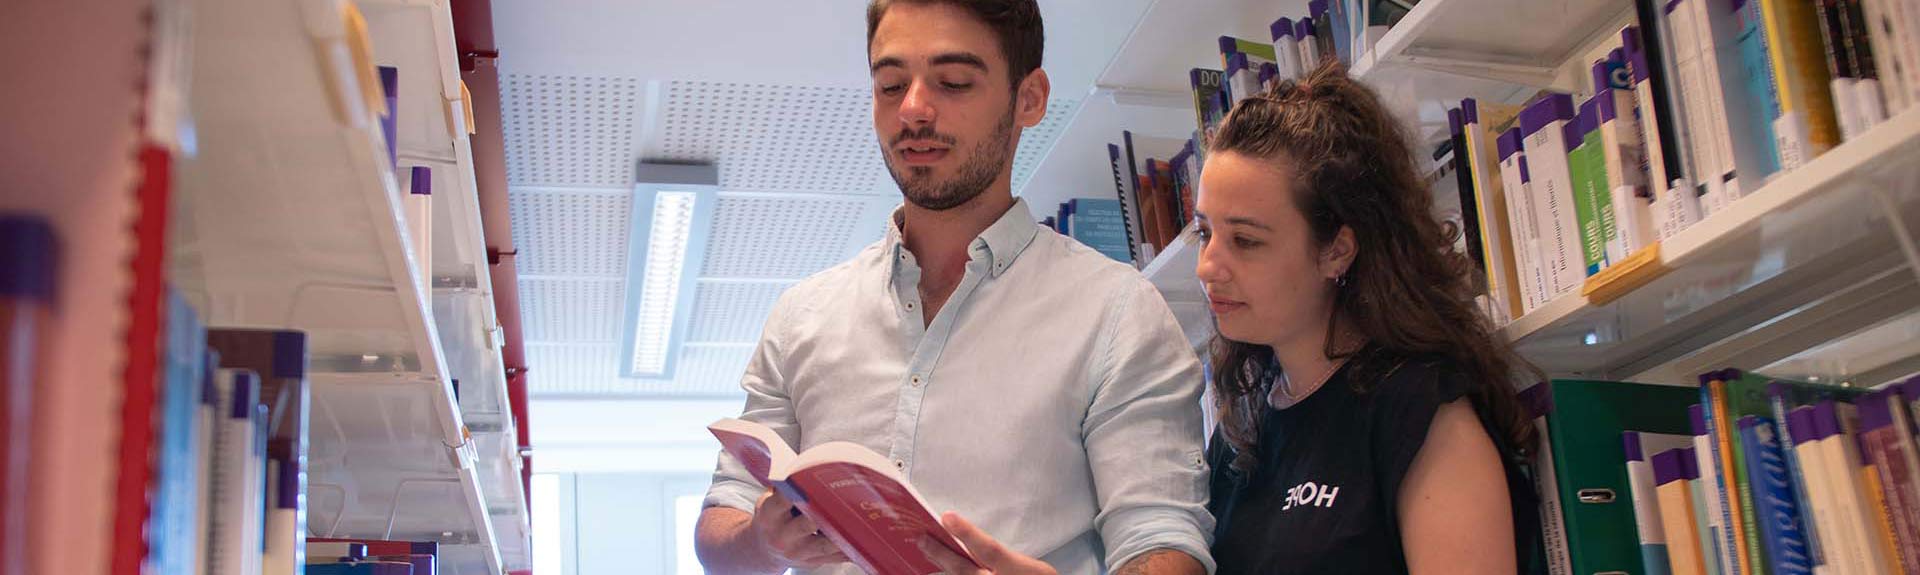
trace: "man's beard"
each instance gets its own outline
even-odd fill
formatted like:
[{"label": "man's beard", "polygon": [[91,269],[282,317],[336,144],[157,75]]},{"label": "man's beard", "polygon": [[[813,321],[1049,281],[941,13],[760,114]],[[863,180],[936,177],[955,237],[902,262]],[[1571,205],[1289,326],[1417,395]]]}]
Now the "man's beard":
[{"label": "man's beard", "polygon": [[[928,211],[945,211],[964,205],[985,191],[1006,168],[1010,161],[1014,119],[1011,106],[1000,124],[993,133],[974,147],[966,162],[960,166],[953,178],[945,182],[933,182],[932,167],[908,166],[905,171],[894,165],[893,153],[882,153],[890,172],[908,202]],[[952,141],[947,137],[937,134],[929,126],[917,132],[905,132],[895,138],[895,142],[911,137]]]}]

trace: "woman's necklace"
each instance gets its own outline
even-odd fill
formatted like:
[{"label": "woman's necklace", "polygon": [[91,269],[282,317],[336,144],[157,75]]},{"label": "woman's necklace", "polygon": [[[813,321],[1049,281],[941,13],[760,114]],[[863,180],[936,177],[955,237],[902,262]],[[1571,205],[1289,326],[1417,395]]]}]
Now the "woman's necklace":
[{"label": "woman's necklace", "polygon": [[1342,357],[1332,362],[1324,373],[1310,385],[1297,392],[1293,389],[1291,377],[1283,373],[1279,376],[1280,381],[1272,388],[1274,393],[1269,394],[1268,401],[1271,407],[1282,410],[1290,408],[1325,384],[1339,369],[1347,361],[1348,357]]}]

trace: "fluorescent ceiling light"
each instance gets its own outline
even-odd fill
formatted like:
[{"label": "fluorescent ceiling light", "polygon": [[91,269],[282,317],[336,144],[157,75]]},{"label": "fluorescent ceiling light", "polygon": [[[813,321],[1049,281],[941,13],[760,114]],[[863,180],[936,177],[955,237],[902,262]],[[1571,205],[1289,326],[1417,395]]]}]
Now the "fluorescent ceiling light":
[{"label": "fluorescent ceiling light", "polygon": [[643,271],[639,302],[633,316],[637,329],[630,354],[631,362],[629,370],[637,374],[661,374],[665,372],[672,338],[675,310],[680,299],[680,291],[692,228],[696,194],[692,192],[669,191],[656,194],[650,233],[648,255]]},{"label": "fluorescent ceiling light", "polygon": [[693,291],[705,250],[706,238],[712,217],[717,170],[713,166],[640,164],[631,220],[625,326],[622,365],[623,376],[641,378],[671,378],[676,357],[690,321]]}]

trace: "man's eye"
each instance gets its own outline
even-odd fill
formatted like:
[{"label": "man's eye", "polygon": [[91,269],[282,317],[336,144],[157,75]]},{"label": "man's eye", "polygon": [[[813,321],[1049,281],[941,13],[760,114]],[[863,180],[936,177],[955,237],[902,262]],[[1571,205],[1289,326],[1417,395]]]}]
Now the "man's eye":
[{"label": "man's eye", "polygon": [[879,91],[884,94],[890,95],[897,94],[904,90],[904,85],[894,84],[896,85],[884,85],[879,88]]},{"label": "man's eye", "polygon": [[943,82],[942,86],[950,90],[959,91],[963,91],[971,88],[974,85],[971,83]]}]

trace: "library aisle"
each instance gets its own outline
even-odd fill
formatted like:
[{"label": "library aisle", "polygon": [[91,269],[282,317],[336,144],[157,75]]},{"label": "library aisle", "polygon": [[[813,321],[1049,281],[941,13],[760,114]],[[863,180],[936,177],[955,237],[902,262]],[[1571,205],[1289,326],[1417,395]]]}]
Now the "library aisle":
[{"label": "library aisle", "polygon": [[[702,574],[692,537],[721,445],[709,423],[742,414],[742,375],[783,292],[880,241],[902,196],[876,143],[864,2],[535,0],[7,0],[0,15],[0,249],[0,575],[513,575]],[[1375,91],[1405,128],[1443,219],[1475,265],[1476,308],[1548,381],[1514,381],[1544,441],[1528,467],[1541,499],[1544,573],[1920,573],[1920,17],[1917,0],[1041,0],[1051,92],[1042,121],[1024,131],[1006,169],[1032,220],[1138,271],[1168,304],[1188,344],[1204,358],[1215,338],[1193,209],[1210,137],[1236,103],[1331,61]]]}]

